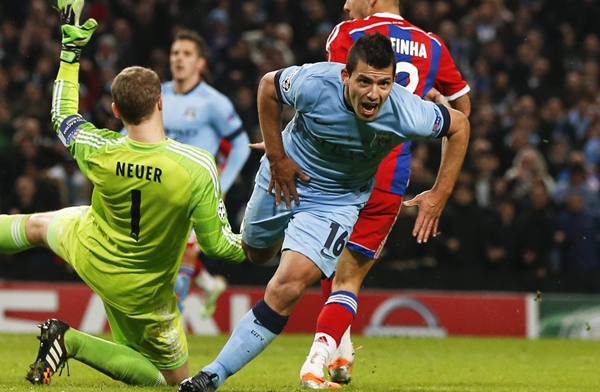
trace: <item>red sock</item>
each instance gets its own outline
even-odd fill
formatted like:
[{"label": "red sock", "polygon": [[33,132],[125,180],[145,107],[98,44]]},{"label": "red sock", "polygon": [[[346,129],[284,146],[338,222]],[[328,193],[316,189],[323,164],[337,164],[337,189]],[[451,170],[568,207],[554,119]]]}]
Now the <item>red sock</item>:
[{"label": "red sock", "polygon": [[347,329],[352,323],[355,317],[355,315],[346,307],[338,303],[329,303],[323,307],[318,318],[316,331],[317,333],[321,332],[329,335],[335,339],[337,345],[339,346],[342,336]]}]

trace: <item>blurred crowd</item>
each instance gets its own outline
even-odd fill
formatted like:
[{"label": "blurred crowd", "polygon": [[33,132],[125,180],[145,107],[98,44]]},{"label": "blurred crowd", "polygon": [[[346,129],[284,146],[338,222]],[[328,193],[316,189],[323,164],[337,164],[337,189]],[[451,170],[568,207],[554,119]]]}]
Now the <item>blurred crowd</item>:
[{"label": "blurred crowd", "polygon": [[[401,13],[407,20],[442,37],[471,90],[471,141],[465,166],[440,223],[439,235],[427,244],[417,244],[410,235],[416,211],[404,208],[376,269],[421,274],[476,271],[538,282],[571,278],[578,291],[600,292],[600,23],[600,2],[596,0],[401,0]],[[112,116],[109,87],[114,76],[125,66],[140,65],[153,68],[164,81],[169,80],[169,50],[173,35],[185,27],[199,31],[210,47],[210,83],[232,100],[252,141],[261,141],[256,108],[256,88],[262,74],[285,66],[325,60],[325,42],[334,25],[348,17],[343,11],[344,0],[87,0],[85,14],[99,21],[99,29],[83,53],[81,64],[81,114],[97,126],[120,131],[122,124]],[[52,84],[57,71],[60,46],[59,14],[44,0],[11,0],[0,3],[0,213],[27,213],[89,203],[91,188],[66,150],[60,145],[49,122]],[[70,273],[50,252],[35,250],[1,260],[0,277],[7,279],[70,279]],[[412,175],[406,198],[432,186],[440,159],[440,143],[430,142],[413,144]],[[226,200],[234,229],[238,229],[261,154],[255,151]],[[53,265],[40,276],[41,266]]]}]

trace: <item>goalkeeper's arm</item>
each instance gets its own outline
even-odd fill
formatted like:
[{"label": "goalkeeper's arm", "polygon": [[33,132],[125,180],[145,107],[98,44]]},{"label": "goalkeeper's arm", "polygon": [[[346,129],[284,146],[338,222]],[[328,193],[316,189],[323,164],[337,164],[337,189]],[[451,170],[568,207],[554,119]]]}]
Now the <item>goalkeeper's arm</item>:
[{"label": "goalkeeper's arm", "polygon": [[[58,0],[58,9],[61,15],[62,47],[60,57],[61,61],[59,71],[54,85],[51,114],[53,126],[63,144],[67,146],[77,127],[69,127],[69,122],[77,122],[79,105],[79,89],[78,78],[81,50],[89,41],[97,26],[97,22],[93,19],[88,20],[81,26],[77,25],[84,5],[84,0]],[[66,119],[67,126],[62,126]]]}]

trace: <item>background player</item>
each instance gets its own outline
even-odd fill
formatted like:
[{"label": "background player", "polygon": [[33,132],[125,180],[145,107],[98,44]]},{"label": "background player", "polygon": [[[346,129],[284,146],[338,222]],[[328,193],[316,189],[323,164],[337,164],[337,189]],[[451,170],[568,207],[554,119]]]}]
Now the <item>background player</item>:
[{"label": "background player", "polygon": [[[207,71],[207,57],[208,49],[202,37],[194,31],[182,30],[176,35],[171,47],[170,58],[170,68],[173,80],[162,84],[162,91],[164,107],[163,116],[166,135],[171,138],[180,142],[202,148],[216,158],[222,139],[226,140],[231,148],[224,163],[220,174],[222,191],[225,195],[233,184],[246,162],[250,154],[248,135],[242,127],[242,122],[229,99],[212,87],[202,77]],[[200,314],[204,317],[209,317],[215,312],[217,298],[227,288],[227,282],[223,276],[212,276],[204,267],[198,257],[199,251],[193,233],[184,254],[175,287],[181,311],[183,301],[187,295],[191,281],[196,275],[195,284],[204,290],[204,308]]]},{"label": "background player", "polygon": [[[242,244],[250,261],[261,264],[269,261],[282,249],[282,255],[275,274],[269,282],[264,296],[237,324],[230,338],[214,361],[180,385],[180,392],[211,392],[265,349],[283,329],[292,310],[306,289],[323,275],[331,276],[360,211],[370,194],[379,162],[397,145],[410,139],[430,139],[448,134],[448,143],[440,168],[438,179],[432,190],[416,196],[410,203],[421,206],[415,230],[420,240],[427,240],[437,229],[437,222],[462,165],[469,138],[469,124],[465,116],[460,112],[422,100],[394,83],[396,61],[389,39],[378,33],[359,38],[349,52],[347,64],[319,63],[291,67],[264,75],[259,86],[258,97],[259,118],[266,151],[256,178],[256,184],[246,210]],[[280,129],[280,113],[283,102],[296,110],[296,115],[282,133]]]},{"label": "background player", "polygon": [[82,0],[60,0],[62,45],[60,69],[53,89],[52,122],[60,140],[73,155],[82,171],[94,185],[91,206],[73,207],[57,211],[27,215],[0,215],[0,253],[14,253],[37,246],[47,246],[70,264],[78,274],[102,299],[115,343],[85,334],[56,319],[47,320],[41,327],[40,346],[36,361],[31,366],[25,378],[34,384],[49,384],[52,376],[70,357],[78,360],[117,380],[136,385],[175,385],[189,375],[187,344],[174,292],[174,284],[181,256],[192,225],[196,231],[200,248],[208,255],[239,263],[245,258],[239,236],[231,232],[222,200],[217,170],[212,157],[205,151],[167,139],[162,126],[162,101],[159,78],[152,70],[139,67],[127,68],[117,75],[111,87],[114,115],[123,120],[129,136],[124,136],[106,129],[100,130],[79,115],[79,61],[82,48],[89,40],[98,24],[92,18],[80,27],[79,16],[84,5]]},{"label": "background player", "polygon": [[[402,200],[410,175],[410,141],[395,148],[382,162],[377,173],[375,187],[369,201],[360,214],[349,241],[340,258],[333,282],[333,295],[331,285],[331,279],[323,280],[322,285],[326,303],[318,319],[314,342],[301,372],[301,378],[312,375],[314,379],[323,379],[323,367],[315,356],[326,356],[332,359],[327,366],[333,381],[343,383],[350,382],[354,359],[354,350],[352,346],[349,327],[355,316],[357,308],[357,296],[363,280],[377,258],[395,222],[402,204]],[[422,97],[432,89],[432,98],[437,94],[436,89],[448,100],[451,106],[469,116],[471,107],[467,93],[471,90],[457,69],[447,48],[440,38],[413,25],[400,16],[399,0],[347,0],[344,7],[352,20],[340,23],[333,30],[327,42],[328,61],[345,63],[348,52],[354,41],[364,35],[377,31],[389,37],[396,56],[397,83],[405,87],[410,91]],[[334,340],[339,345],[335,353],[331,353],[331,349],[323,335]]]}]

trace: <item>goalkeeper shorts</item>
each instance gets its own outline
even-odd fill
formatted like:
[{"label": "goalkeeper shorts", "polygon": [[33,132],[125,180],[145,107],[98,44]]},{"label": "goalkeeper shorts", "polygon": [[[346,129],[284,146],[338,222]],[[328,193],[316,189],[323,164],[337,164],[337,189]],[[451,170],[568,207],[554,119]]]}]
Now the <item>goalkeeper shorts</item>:
[{"label": "goalkeeper shorts", "polygon": [[[174,293],[168,300],[151,310],[145,310],[139,313],[121,311],[104,301],[104,307],[114,340],[118,344],[125,345],[141,353],[160,370],[171,370],[181,366],[188,360],[188,348],[180,313],[177,308],[176,298]],[[92,221],[84,219],[91,209],[88,205],[80,207],[71,207],[60,210],[50,223],[47,234],[49,244],[51,249],[68,263],[78,270],[77,264],[85,261],[90,262],[90,251],[81,242],[78,237],[78,233],[86,231],[86,226]]]}]

